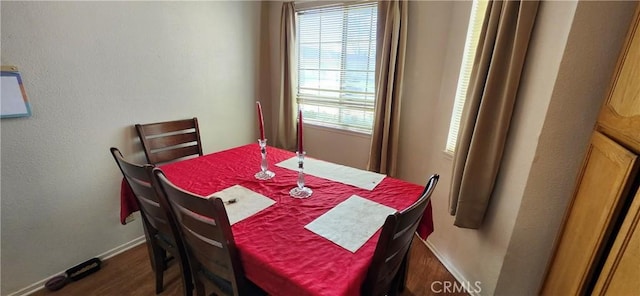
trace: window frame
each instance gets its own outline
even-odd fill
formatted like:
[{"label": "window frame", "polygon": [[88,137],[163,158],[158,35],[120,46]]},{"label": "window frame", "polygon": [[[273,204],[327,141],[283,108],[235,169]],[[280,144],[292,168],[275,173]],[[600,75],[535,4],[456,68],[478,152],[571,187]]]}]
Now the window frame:
[{"label": "window frame", "polygon": [[[306,2],[296,3],[296,57],[297,65],[295,70],[298,77],[296,84],[295,99],[305,118],[305,124],[326,128],[362,134],[371,135],[373,128],[375,112],[376,91],[375,66],[375,55],[377,44],[377,13],[378,5],[377,1],[354,1],[352,2]],[[344,25],[348,22],[348,15],[341,18],[342,23],[338,26],[342,28],[340,44],[340,67],[335,69],[323,69],[322,64],[322,40],[318,37],[318,69],[305,69],[301,62],[302,57],[301,42],[301,22],[300,18],[302,14],[340,12],[346,14],[358,8],[375,8],[369,17],[369,30],[366,34],[366,40],[354,41],[350,42],[365,42],[368,50],[365,70],[350,68],[347,64],[347,51],[353,50],[348,39],[348,26]],[[325,88],[302,87],[302,71],[317,71],[318,77],[327,71],[338,71],[340,76],[337,80],[339,84],[337,89]],[[365,78],[355,79],[357,84],[364,84],[364,91],[357,91],[349,90],[347,76],[355,72],[367,72]],[[335,108],[337,113],[328,115],[337,117],[333,121],[328,117],[322,118],[320,108],[328,108]],[[359,121],[357,114],[352,124],[342,116],[349,116],[349,111],[354,113],[363,112]],[[305,111],[313,108],[317,108],[319,115],[314,117],[308,113],[312,111]],[[338,93],[333,98],[326,93]],[[316,94],[304,93],[316,90]],[[350,99],[348,95],[352,95],[356,99]],[[365,24],[365,21],[357,24],[360,25]],[[356,49],[361,50],[361,46]]]}]

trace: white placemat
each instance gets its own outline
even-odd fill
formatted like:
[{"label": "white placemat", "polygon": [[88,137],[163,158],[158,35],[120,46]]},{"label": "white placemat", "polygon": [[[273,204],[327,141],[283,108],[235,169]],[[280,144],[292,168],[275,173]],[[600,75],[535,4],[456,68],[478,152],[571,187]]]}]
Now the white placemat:
[{"label": "white placemat", "polygon": [[378,203],[355,195],[352,196],[305,226],[305,228],[327,239],[352,252],[357,251],[384,223],[387,216],[396,212],[396,210],[387,206]]},{"label": "white placemat", "polygon": [[258,193],[251,191],[251,190],[239,185],[235,185],[210,195],[207,197],[218,197],[222,199],[229,219],[230,225],[232,225],[253,215],[274,204],[275,201]]},{"label": "white placemat", "polygon": [[[311,158],[305,158],[304,163],[304,170],[305,174],[309,174],[318,177],[346,184],[369,190],[373,190],[386,176],[386,175],[354,168]],[[276,164],[277,166],[296,171],[298,170],[298,157],[293,157]]]}]

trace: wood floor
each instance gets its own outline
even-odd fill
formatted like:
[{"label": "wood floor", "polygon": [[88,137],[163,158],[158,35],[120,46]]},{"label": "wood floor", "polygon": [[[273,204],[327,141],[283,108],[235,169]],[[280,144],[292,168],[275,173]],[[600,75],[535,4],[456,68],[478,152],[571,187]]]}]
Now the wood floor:
[{"label": "wood floor", "polygon": [[[48,295],[60,296],[65,295],[124,295],[139,296],[155,295],[154,278],[148,257],[146,246],[143,244],[103,262],[101,270],[79,281],[70,283],[60,290],[53,292],[42,290],[33,294],[37,296]],[[402,296],[453,295],[467,295],[461,294],[444,293],[441,283],[447,281],[452,284],[455,279],[436,258],[423,242],[416,238],[413,242],[410,252],[409,272],[406,289]],[[177,264],[172,264],[165,274],[165,291],[158,295],[180,295],[182,284],[179,277],[179,269]],[[435,291],[432,291],[432,283]]]}]

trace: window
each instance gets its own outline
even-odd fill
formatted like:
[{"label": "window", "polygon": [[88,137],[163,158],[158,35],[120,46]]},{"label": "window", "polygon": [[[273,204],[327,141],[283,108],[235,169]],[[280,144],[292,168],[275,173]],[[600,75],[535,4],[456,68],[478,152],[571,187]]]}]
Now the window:
[{"label": "window", "polygon": [[455,150],[461,117],[466,97],[470,77],[478,45],[478,42],[481,31],[485,13],[488,1],[482,1],[474,0],[470,17],[465,44],[462,63],[458,80],[453,110],[445,152],[453,154]]},{"label": "window", "polygon": [[298,80],[297,101],[303,113],[306,123],[368,133],[372,131],[375,94],[375,74],[377,2],[360,2],[356,4],[303,10],[297,12],[298,60]]}]

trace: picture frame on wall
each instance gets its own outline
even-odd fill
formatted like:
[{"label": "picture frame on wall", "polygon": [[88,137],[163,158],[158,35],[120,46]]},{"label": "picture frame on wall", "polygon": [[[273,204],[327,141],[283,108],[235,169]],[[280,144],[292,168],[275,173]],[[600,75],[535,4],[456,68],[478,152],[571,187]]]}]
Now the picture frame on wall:
[{"label": "picture frame on wall", "polygon": [[17,67],[13,66],[2,66],[2,70],[0,72],[1,81],[0,82],[1,87],[0,98],[0,118],[6,118],[27,117],[31,116],[31,109],[22,80],[20,73],[18,71]]}]

